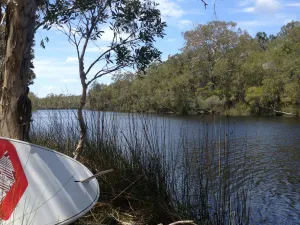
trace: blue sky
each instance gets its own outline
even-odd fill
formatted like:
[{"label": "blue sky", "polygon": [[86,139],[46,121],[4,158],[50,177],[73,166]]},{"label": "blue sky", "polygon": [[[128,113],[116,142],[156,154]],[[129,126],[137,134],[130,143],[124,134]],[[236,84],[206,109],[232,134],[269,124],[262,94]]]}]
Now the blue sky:
[{"label": "blue sky", "polygon": [[[236,21],[239,27],[253,35],[260,31],[264,31],[268,34],[275,34],[279,32],[280,27],[293,20],[300,20],[300,0],[216,0],[216,14],[214,14],[214,0],[207,0],[208,5],[206,10],[200,0],[155,0],[159,5],[164,21],[166,21],[168,26],[165,31],[166,35],[163,39],[157,40],[156,47],[163,52],[162,57],[164,61],[168,56],[178,53],[185,43],[181,33],[192,28],[196,24],[204,24],[212,20]],[[44,97],[48,94],[52,93],[57,94],[80,94],[81,89],[78,72],[78,64],[74,47],[68,43],[66,36],[54,29],[49,31],[38,30],[35,37],[36,41],[34,66],[37,77],[30,88],[38,97]],[[89,45],[87,50],[86,61],[87,65],[101,53],[109,43],[111,36],[108,28],[103,29],[107,31],[98,42],[98,46]],[[49,37],[50,42],[46,44],[46,49],[41,48],[39,45],[41,38]],[[111,75],[106,75],[98,80],[99,83],[111,83]]]}]

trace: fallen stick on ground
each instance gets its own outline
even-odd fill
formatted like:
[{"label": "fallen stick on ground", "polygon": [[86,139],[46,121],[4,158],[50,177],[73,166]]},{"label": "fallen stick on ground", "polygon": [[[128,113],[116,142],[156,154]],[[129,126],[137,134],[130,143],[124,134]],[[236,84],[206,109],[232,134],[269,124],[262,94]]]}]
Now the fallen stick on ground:
[{"label": "fallen stick on ground", "polygon": [[79,182],[83,183],[88,182],[93,179],[101,175],[107,174],[108,173],[113,172],[113,169],[109,169],[109,170],[102,171],[92,176],[81,181],[76,181],[74,182]]}]

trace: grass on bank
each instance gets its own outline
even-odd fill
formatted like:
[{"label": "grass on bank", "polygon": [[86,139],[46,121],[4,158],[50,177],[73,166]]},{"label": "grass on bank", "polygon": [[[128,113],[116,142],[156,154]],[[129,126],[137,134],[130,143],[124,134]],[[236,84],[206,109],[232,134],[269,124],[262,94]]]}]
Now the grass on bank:
[{"label": "grass on bank", "polygon": [[[206,126],[198,127],[204,131],[200,137],[190,138],[187,130],[183,127],[180,131],[179,137],[172,137],[172,132],[167,119],[163,121],[154,120],[143,116],[129,116],[122,121],[110,113],[87,112],[86,119],[88,126],[88,136],[84,153],[80,159],[92,172],[114,169],[113,173],[99,178],[101,193],[99,201],[89,214],[80,219],[76,224],[124,224],[128,223],[143,224],[168,224],[181,220],[192,220],[197,224],[250,224],[249,194],[245,188],[238,186],[235,182],[244,174],[239,174],[239,165],[235,164],[235,169],[230,168],[235,161],[231,135],[227,136],[226,132],[216,128],[211,131]],[[61,152],[70,155],[75,148],[77,139],[79,135],[78,127],[74,111],[52,111],[47,114],[36,116],[31,133],[32,142]]]}]

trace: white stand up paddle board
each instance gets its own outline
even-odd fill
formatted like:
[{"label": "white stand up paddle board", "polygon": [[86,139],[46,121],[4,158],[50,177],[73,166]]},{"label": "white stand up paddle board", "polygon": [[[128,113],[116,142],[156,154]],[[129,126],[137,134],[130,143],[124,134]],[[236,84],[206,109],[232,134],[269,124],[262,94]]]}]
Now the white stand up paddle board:
[{"label": "white stand up paddle board", "polygon": [[10,139],[0,138],[0,225],[56,225],[69,224],[81,217],[91,209],[96,203],[99,197],[100,191],[97,179],[87,179],[94,175],[83,165],[77,161],[63,154],[49,149],[19,141]]}]

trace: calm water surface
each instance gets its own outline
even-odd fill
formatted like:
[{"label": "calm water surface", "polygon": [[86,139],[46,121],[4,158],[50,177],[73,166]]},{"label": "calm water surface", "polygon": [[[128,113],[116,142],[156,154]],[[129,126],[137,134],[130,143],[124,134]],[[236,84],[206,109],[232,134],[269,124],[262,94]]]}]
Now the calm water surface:
[{"label": "calm water surface", "polygon": [[[207,117],[193,116],[186,117],[176,116],[144,115],[138,114],[115,113],[106,113],[107,123],[112,120],[117,121],[119,131],[126,135],[131,135],[128,127],[133,116],[139,129],[143,129],[143,121],[151,121],[154,128],[152,132],[162,134],[174,147],[180,140],[180,136],[183,132],[188,135],[190,142],[194,144],[200,139],[204,130],[208,130],[212,135],[221,136],[220,141],[223,140],[224,133],[231,136],[236,150],[244,149],[242,157],[237,154],[237,159],[243,164],[246,160],[245,177],[239,181],[241,185],[249,185],[251,182],[251,207],[253,219],[252,223],[257,224],[300,224],[300,118],[270,117],[229,117],[231,118],[206,116]],[[42,123],[46,124],[50,117],[57,116],[62,117],[66,123],[75,118],[75,111],[69,111],[65,114],[58,111],[37,111],[34,115],[35,123]],[[96,112],[86,111],[87,122],[91,116],[97,116]],[[172,151],[171,147],[168,151]]]}]

